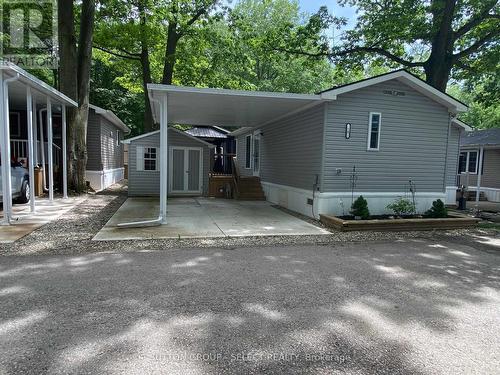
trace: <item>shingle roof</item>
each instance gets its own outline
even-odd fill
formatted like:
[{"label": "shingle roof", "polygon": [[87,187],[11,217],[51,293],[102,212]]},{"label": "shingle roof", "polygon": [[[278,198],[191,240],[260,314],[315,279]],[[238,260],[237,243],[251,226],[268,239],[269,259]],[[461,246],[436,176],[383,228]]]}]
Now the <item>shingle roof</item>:
[{"label": "shingle roof", "polygon": [[186,130],[185,132],[195,137],[206,138],[227,138],[227,133],[224,129],[220,129],[216,127],[208,126],[199,126]]},{"label": "shingle roof", "polygon": [[477,131],[470,132],[466,133],[464,137],[462,137],[461,142],[461,146],[474,145],[500,145],[500,128],[491,128],[493,129],[488,129]]}]

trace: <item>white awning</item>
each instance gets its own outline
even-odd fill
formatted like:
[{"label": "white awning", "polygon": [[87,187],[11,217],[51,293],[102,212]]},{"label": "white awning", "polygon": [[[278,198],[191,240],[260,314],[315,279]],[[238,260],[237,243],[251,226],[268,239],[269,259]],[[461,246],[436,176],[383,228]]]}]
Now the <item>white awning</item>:
[{"label": "white awning", "polygon": [[160,111],[157,100],[164,95],[168,95],[168,115],[169,123],[178,124],[227,126],[249,127],[262,126],[283,117],[321,103],[324,98],[318,95],[248,91],[204,88],[183,87],[168,85],[149,84],[148,89],[152,103],[153,114],[155,121],[159,123]]}]

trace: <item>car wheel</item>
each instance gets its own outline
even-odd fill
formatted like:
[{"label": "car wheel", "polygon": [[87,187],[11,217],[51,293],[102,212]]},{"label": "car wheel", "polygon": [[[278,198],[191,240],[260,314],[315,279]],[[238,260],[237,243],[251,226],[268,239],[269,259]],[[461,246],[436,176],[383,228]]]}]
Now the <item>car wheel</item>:
[{"label": "car wheel", "polygon": [[30,189],[29,182],[26,180],[24,180],[22,186],[19,199],[18,198],[19,203],[28,203],[30,200]]}]

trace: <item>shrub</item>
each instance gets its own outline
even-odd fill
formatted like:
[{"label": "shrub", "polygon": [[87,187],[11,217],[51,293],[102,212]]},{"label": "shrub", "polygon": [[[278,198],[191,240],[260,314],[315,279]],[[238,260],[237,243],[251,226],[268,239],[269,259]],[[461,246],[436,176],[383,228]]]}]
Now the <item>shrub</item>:
[{"label": "shrub", "polygon": [[360,217],[364,220],[368,219],[370,215],[370,214],[367,201],[362,197],[364,196],[360,196],[353,202],[350,213],[354,216],[356,217]]},{"label": "shrub", "polygon": [[416,212],[416,208],[414,204],[414,203],[407,199],[400,197],[392,203],[388,205],[387,206],[386,208],[393,211],[395,215],[400,216],[413,214]]},{"label": "shrub", "polygon": [[442,200],[438,199],[432,203],[432,206],[425,214],[426,217],[435,218],[444,218],[448,216],[447,208],[445,206]]}]

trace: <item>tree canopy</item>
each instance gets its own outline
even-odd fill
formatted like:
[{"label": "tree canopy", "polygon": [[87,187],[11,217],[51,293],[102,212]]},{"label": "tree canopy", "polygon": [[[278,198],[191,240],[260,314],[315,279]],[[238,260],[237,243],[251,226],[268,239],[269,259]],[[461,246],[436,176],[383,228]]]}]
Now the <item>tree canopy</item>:
[{"label": "tree canopy", "polygon": [[[151,129],[152,123],[145,86],[151,82],[207,87],[309,93],[401,67],[409,69],[440,90],[444,90],[471,105],[471,111],[462,118],[475,127],[499,126],[498,70],[500,25],[497,1],[483,0],[340,0],[339,4],[352,6],[359,11],[356,26],[351,30],[343,30],[347,20],[331,15],[325,6],[313,14],[302,13],[296,0],[242,0],[234,2],[201,0],[192,1],[184,0],[101,0],[96,15],[93,64],[91,79],[91,102],[112,109],[133,127],[133,135]],[[342,29],[340,40],[328,38],[331,27]]]}]

